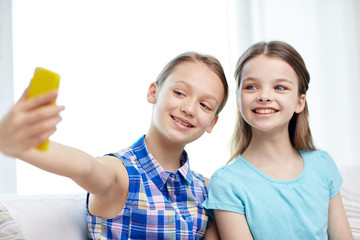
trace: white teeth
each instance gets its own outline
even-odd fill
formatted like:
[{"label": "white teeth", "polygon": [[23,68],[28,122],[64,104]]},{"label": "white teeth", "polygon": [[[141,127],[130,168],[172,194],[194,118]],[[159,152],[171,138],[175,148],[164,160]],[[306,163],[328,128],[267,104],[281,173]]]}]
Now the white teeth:
[{"label": "white teeth", "polygon": [[192,127],[192,125],[185,123],[181,121],[175,117],[172,117],[174,120],[183,125],[187,127]]},{"label": "white teeth", "polygon": [[255,109],[255,111],[256,113],[265,114],[275,113],[276,111],[273,109]]}]

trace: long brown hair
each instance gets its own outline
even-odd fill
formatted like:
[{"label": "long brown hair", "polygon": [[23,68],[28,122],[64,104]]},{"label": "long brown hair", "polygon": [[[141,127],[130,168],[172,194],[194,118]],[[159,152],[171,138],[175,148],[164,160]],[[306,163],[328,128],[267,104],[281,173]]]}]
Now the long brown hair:
[{"label": "long brown hair", "polygon": [[225,105],[227,101],[228,97],[228,85],[224,71],[222,66],[220,62],[214,57],[209,55],[205,55],[194,52],[186,52],[179,55],[170,61],[163,69],[158,76],[156,82],[160,87],[167,78],[174,70],[177,66],[185,62],[200,62],[204,64],[216,74],[220,79],[223,85],[224,89],[224,96],[222,101],[219,107],[216,112],[215,116],[219,114]]},{"label": "long brown hair", "polygon": [[[303,59],[299,53],[291,46],[285,42],[277,41],[271,41],[269,42],[259,42],[251,46],[242,54],[237,63],[235,73],[235,77],[237,89],[239,89],[241,81],[243,66],[249,60],[257,56],[262,55],[279,58],[289,64],[293,69],[297,75],[298,79],[298,95],[306,94],[310,80],[310,76]],[[305,102],[305,106],[303,111],[299,113],[295,113],[291,119],[289,125],[289,134],[292,145],[295,149],[308,151],[316,149],[313,142],[308,120],[309,111],[308,110],[307,102]],[[231,157],[229,162],[236,159],[238,155],[243,153],[248,146],[252,138],[251,127],[243,118],[239,110],[240,108],[239,101],[237,101],[238,110],[237,111],[237,121],[231,143]]]}]

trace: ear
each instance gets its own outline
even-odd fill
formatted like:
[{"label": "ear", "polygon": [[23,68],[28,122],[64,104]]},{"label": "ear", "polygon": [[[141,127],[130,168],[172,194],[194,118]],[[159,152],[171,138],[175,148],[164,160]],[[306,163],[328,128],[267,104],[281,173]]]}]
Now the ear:
[{"label": "ear", "polygon": [[211,133],[213,128],[216,124],[218,120],[218,116],[219,115],[215,116],[206,130],[207,133]]},{"label": "ear", "polygon": [[149,87],[147,95],[147,101],[150,103],[155,104],[156,102],[157,88],[158,86],[156,82],[153,82]]},{"label": "ear", "polygon": [[303,94],[299,97],[298,102],[295,108],[295,113],[299,114],[300,113],[302,112],[305,107],[306,100],[306,96],[307,95]]}]

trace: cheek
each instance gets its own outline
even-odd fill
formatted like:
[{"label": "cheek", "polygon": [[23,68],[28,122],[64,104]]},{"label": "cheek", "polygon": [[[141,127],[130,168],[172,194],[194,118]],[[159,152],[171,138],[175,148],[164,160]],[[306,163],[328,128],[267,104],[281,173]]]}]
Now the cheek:
[{"label": "cheek", "polygon": [[201,124],[205,129],[209,128],[209,127],[212,123],[212,122],[214,119],[214,114],[209,114],[203,113],[205,114],[201,114],[200,118],[197,119],[200,119],[201,123]]},{"label": "cheek", "polygon": [[245,109],[249,108],[249,99],[245,96],[247,95],[241,94],[237,99],[238,101],[239,110],[242,114],[247,110]]},{"label": "cheek", "polygon": [[299,102],[299,97],[297,95],[293,95],[291,99],[283,99],[283,102],[286,103],[292,102],[293,103],[292,106],[294,109],[294,111],[297,106]]},{"label": "cheek", "polygon": [[159,106],[158,107],[162,109],[170,109],[178,105],[177,101],[178,102],[176,98],[175,98],[170,94],[166,94],[168,95],[164,95],[160,96],[158,103]]}]

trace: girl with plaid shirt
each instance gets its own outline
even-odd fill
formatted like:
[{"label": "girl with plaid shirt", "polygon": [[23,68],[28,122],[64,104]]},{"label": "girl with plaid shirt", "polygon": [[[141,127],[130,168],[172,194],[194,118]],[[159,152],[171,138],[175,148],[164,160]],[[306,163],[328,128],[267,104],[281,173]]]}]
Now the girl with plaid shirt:
[{"label": "girl with plaid shirt", "polygon": [[48,150],[43,152],[33,148],[48,138],[55,130],[55,126],[61,120],[59,113],[65,108],[61,106],[49,105],[56,97],[57,93],[53,92],[28,100],[26,100],[27,90],[20,99],[0,123],[0,149],[3,153],[23,160],[44,170],[71,178],[88,192],[87,205],[87,218],[89,239],[204,239],[218,239],[216,224],[211,224],[202,204],[207,196],[206,178],[190,169],[188,156],[184,149],[186,145],[200,137],[205,131],[210,133],[218,120],[218,115],[226,103],[228,96],[228,87],[223,69],[218,60],[213,57],[192,52],[188,52],[177,56],[165,66],[155,82],[150,85],[146,100],[153,105],[153,113],[150,127],[146,135],[137,140],[133,145],[118,152],[95,158],[80,150],[52,142]]}]

